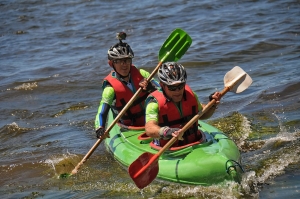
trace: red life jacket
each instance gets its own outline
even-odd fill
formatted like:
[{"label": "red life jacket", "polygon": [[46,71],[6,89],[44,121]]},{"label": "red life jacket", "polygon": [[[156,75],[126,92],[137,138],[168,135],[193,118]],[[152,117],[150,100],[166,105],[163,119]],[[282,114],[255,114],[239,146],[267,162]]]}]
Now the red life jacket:
[{"label": "red life jacket", "polygon": [[[154,91],[151,95],[157,100],[159,108],[159,116],[158,125],[162,127],[164,126],[168,126],[172,128],[181,128],[191,119],[198,113],[198,103],[191,89],[188,85],[185,85],[185,89],[183,98],[180,104],[181,109],[182,107],[181,113],[178,106],[174,102],[167,100],[163,93],[160,91]],[[184,140],[177,140],[171,147],[181,146],[193,142],[200,140],[202,134],[198,130],[198,120],[185,132],[183,136]],[[164,146],[169,140],[160,139],[160,146]]]},{"label": "red life jacket", "polygon": [[[130,107],[121,118],[122,123],[128,126],[144,126],[145,124],[145,114],[144,103],[146,98],[148,94],[147,92],[140,92],[138,98],[134,101]],[[116,105],[111,107],[119,112],[123,109],[123,108],[130,100],[134,94],[135,92],[130,89],[130,88],[111,74],[115,71],[112,71],[108,76],[104,78],[104,80],[108,81],[113,88],[115,92],[116,100]],[[132,83],[133,88],[135,91],[139,89],[139,85],[140,81],[144,78],[136,67],[132,65],[130,71],[131,85]]]}]

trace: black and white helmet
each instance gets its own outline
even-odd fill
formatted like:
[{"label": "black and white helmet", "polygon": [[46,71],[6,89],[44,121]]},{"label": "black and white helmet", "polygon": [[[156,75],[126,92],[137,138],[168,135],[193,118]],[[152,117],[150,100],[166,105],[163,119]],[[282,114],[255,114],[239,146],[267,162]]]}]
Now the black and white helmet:
[{"label": "black and white helmet", "polygon": [[116,44],[113,47],[112,45],[108,51],[108,59],[111,60],[117,59],[130,58],[134,58],[134,54],[131,48],[127,43],[121,41],[126,39],[126,33],[124,32],[119,32],[121,33],[117,33],[117,40],[118,38],[120,42]]},{"label": "black and white helmet", "polygon": [[167,62],[161,65],[158,71],[158,77],[161,82],[167,85],[171,85],[179,83],[185,83],[187,78],[186,70],[185,69],[181,64],[174,62]]},{"label": "black and white helmet", "polygon": [[117,43],[117,44],[111,47],[108,51],[108,59],[111,60],[118,59],[129,58],[133,58],[134,56],[134,54],[130,46],[126,43]]}]

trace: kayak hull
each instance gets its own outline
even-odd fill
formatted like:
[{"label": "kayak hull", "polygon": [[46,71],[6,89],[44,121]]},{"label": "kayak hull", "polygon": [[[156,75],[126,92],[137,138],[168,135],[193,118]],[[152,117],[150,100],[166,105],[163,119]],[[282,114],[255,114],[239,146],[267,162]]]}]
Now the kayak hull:
[{"label": "kayak hull", "polygon": [[[243,170],[241,166],[241,158],[239,150],[235,143],[231,139],[218,129],[202,121],[199,121],[200,126],[199,128],[205,139],[198,143],[176,150],[170,149],[160,156],[158,161],[159,169],[157,176],[160,179],[179,183],[199,185],[203,185],[205,186],[220,183],[226,180],[240,181]],[[153,147],[152,138],[145,136],[145,132],[143,128],[124,128],[119,125],[115,125],[110,132],[110,138],[106,138],[104,141],[107,149],[113,154],[116,160],[126,167],[128,167],[140,156],[144,153],[149,153],[154,154],[158,153],[159,147]],[[107,123],[110,124],[113,120],[111,112]]]}]

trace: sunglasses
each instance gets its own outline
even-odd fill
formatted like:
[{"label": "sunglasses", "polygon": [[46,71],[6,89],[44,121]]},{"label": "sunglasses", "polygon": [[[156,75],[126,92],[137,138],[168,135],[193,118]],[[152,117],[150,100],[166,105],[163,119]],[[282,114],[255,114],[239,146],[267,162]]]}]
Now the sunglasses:
[{"label": "sunglasses", "polygon": [[176,86],[172,85],[167,85],[169,91],[174,91],[178,89],[179,90],[183,89],[185,85],[185,83],[182,83]]},{"label": "sunglasses", "polygon": [[118,60],[113,60],[113,63],[118,64],[130,64],[131,63],[131,59],[116,59]]}]

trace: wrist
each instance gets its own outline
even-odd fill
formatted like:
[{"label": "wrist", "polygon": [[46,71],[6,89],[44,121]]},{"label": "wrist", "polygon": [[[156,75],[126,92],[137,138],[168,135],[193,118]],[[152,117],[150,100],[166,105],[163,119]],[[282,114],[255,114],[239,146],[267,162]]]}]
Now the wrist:
[{"label": "wrist", "polygon": [[213,100],[213,96],[215,93],[215,92],[209,95],[209,101],[212,101]]},{"label": "wrist", "polygon": [[96,128],[96,131],[104,127],[100,126]]},{"label": "wrist", "polygon": [[164,126],[166,127],[161,127],[159,130],[159,135],[160,139],[162,139],[166,138],[166,133],[169,128],[168,126]]}]

